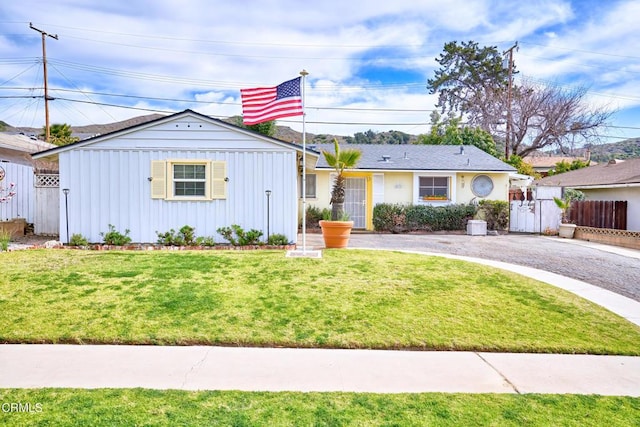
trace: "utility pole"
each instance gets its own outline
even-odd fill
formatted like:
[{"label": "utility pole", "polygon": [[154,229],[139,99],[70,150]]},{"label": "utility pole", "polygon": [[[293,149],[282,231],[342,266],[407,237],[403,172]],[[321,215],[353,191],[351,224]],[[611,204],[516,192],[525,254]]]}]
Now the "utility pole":
[{"label": "utility pole", "polygon": [[30,28],[40,33],[42,37],[42,55],[43,59],[44,81],[44,90],[45,112],[45,141],[48,142],[50,141],[50,131],[49,114],[48,101],[54,99],[49,97],[48,92],[47,71],[46,48],[46,44],[45,40],[47,36],[52,38],[58,40],[58,36],[49,34],[44,31],[37,28],[30,22]]},{"label": "utility pole", "polygon": [[507,120],[506,126],[505,145],[505,160],[509,160],[509,148],[511,143],[512,125],[512,98],[513,64],[513,53],[514,49],[517,49],[518,44],[516,41],[515,44],[510,48],[506,50],[503,54],[509,53],[508,72],[508,77]]}]

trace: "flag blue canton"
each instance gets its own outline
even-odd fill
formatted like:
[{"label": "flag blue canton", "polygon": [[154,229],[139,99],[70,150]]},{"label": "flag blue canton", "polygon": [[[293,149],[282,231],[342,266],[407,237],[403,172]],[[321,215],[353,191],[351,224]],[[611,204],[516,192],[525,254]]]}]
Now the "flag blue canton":
[{"label": "flag blue canton", "polygon": [[277,94],[276,98],[279,99],[295,96],[300,96],[300,77],[292,80],[285,82],[277,86]]}]

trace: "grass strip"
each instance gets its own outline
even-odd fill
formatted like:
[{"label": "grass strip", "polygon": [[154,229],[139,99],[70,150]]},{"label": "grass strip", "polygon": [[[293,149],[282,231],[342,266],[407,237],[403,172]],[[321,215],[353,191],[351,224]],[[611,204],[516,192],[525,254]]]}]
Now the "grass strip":
[{"label": "grass strip", "polygon": [[[640,425],[640,399],[628,397],[608,397],[592,395],[545,395],[473,394],[405,394],[260,392],[214,391],[207,392],[169,391],[138,389],[0,389],[0,423],[4,426],[44,425],[67,426],[114,426],[118,425],[155,426],[302,426],[459,426],[463,425],[484,426],[635,426]],[[12,403],[16,411],[10,410]]]}]

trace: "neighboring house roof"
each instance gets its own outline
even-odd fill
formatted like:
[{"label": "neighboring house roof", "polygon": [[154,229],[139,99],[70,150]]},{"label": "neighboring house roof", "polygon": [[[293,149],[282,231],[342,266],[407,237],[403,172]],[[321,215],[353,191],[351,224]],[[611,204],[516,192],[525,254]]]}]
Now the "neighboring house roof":
[{"label": "neighboring house roof", "polygon": [[[584,156],[554,156],[536,152],[524,158],[524,161],[532,165],[535,170],[545,172],[555,167],[557,163],[564,162],[571,163],[576,160],[580,160],[585,162],[590,161],[590,151],[586,151]],[[591,160],[591,165],[598,164],[592,161]]]},{"label": "neighboring house roof", "polygon": [[640,158],[635,159],[629,159],[622,162],[613,161],[606,164],[601,164],[543,178],[536,181],[535,184],[542,186],[549,186],[572,187],[577,188],[614,186],[636,184],[640,184]]},{"label": "neighboring house roof", "polygon": [[31,154],[40,151],[58,147],[40,140],[31,138],[21,134],[0,133],[0,161],[7,161],[27,166],[36,167],[37,169],[52,170],[58,170],[57,165],[50,162],[36,161],[32,159]]},{"label": "neighboring house roof", "polygon": [[[363,152],[356,169],[363,170],[382,170],[421,171],[425,170],[436,171],[476,171],[499,172],[515,172],[516,169],[474,146],[446,145],[412,145],[370,144],[341,144],[340,149],[357,149]],[[309,147],[319,152],[326,151],[334,153],[334,144],[313,144]],[[316,167],[318,169],[331,169],[322,155]]]},{"label": "neighboring house roof", "polygon": [[[120,135],[124,135],[142,129],[152,127],[160,123],[164,123],[187,117],[192,117],[211,122],[228,129],[243,133],[251,134],[253,136],[260,139],[267,140],[278,145],[284,146],[298,151],[302,151],[302,146],[273,138],[264,135],[205,115],[188,109],[181,112],[170,115],[142,123],[123,129],[89,138],[70,144],[39,152],[33,155],[34,158],[41,158],[56,155],[60,153],[93,144],[93,143],[110,139]],[[307,148],[308,154],[317,154],[312,151]]]}]

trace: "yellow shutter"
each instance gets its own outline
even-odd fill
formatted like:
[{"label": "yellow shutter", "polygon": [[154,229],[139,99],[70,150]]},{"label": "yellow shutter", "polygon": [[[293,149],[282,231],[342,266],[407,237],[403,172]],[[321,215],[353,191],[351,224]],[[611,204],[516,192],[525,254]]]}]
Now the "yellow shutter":
[{"label": "yellow shutter", "polygon": [[166,199],[166,161],[151,161],[151,198],[156,199]]},{"label": "yellow shutter", "polygon": [[211,199],[227,199],[227,168],[226,161],[212,161],[211,164],[212,173],[211,174]]}]

